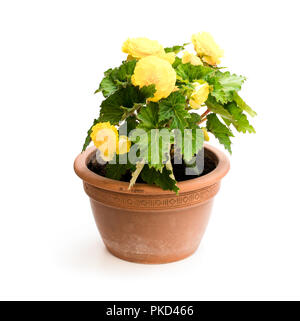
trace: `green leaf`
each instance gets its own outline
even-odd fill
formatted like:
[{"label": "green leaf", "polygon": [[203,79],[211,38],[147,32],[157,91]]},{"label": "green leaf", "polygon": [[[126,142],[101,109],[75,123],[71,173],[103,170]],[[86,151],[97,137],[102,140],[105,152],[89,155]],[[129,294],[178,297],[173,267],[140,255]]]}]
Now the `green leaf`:
[{"label": "green leaf", "polygon": [[166,53],[173,52],[176,54],[183,50],[189,43],[185,43],[182,45],[178,45],[171,47],[164,48],[164,49]]},{"label": "green leaf", "polygon": [[231,144],[230,137],[234,137],[232,133],[228,127],[222,123],[221,123],[216,114],[209,114],[207,117],[207,124],[206,126],[208,131],[212,133],[218,139],[221,144],[223,144],[226,149],[231,153],[232,153],[231,148]]},{"label": "green leaf", "polygon": [[233,117],[235,121],[233,124],[237,131],[240,132],[246,133],[247,131],[250,133],[255,133],[255,129],[253,127],[249,122],[246,115],[244,113],[243,115],[243,110],[239,107],[237,106],[235,102],[233,102],[226,105],[226,109],[230,112]]},{"label": "green leaf", "polygon": [[160,101],[159,106],[159,123],[166,123],[171,121],[170,128],[173,129],[179,129],[183,131],[188,124],[187,119],[191,117],[187,110],[185,109],[186,105],[186,101],[184,96],[178,92],[174,92],[167,98]]},{"label": "green leaf", "polygon": [[237,74],[231,74],[228,71],[224,73],[223,73],[219,71],[215,74],[214,78],[216,78],[218,83],[220,84],[224,91],[238,91],[240,90],[243,83],[246,79],[245,77],[236,75]]},{"label": "green leaf", "polygon": [[124,61],[120,67],[119,68],[115,68],[111,71],[110,76],[115,82],[120,83],[124,82],[128,82],[133,74],[137,62],[138,61],[134,59],[129,61]]},{"label": "green leaf", "polygon": [[84,143],[82,150],[82,152],[86,150],[86,149],[89,145],[91,143],[91,139],[90,134],[91,136],[93,126],[97,124],[98,122],[99,124],[99,119],[94,119],[93,125],[90,128],[87,133],[87,136]]},{"label": "green leaf", "polygon": [[224,118],[229,120],[234,123],[234,119],[233,119],[231,114],[220,104],[217,102],[215,98],[211,96],[211,93],[205,103],[211,112],[218,114]]},{"label": "green leaf", "polygon": [[172,171],[166,169],[165,165],[162,172],[163,173],[158,172],[153,168],[148,168],[150,167],[146,164],[143,169],[141,173],[141,177],[145,183],[150,184],[154,184],[164,190],[170,190],[176,192],[174,193],[178,193],[179,189],[177,185],[175,184],[177,184],[176,180],[172,179],[170,175],[172,175]]},{"label": "green leaf", "polygon": [[140,89],[140,93],[142,97],[147,98],[152,98],[154,95],[156,91],[155,85],[154,84],[150,84],[152,85],[145,86]]},{"label": "green leaf", "polygon": [[148,98],[152,97],[155,91],[155,87],[153,87],[153,85],[148,86],[141,89],[132,85],[128,85],[128,86],[119,90],[119,91],[115,93],[118,94],[122,100],[122,103],[119,105],[128,108],[132,108],[135,103],[145,103],[147,98]]},{"label": "green leaf", "polygon": [[134,147],[136,147],[139,151],[139,159],[148,162],[149,167],[154,168],[158,171],[162,171],[164,165],[170,158],[170,154],[171,142],[172,138],[169,129],[165,128],[161,129],[150,129],[148,130],[144,128],[141,132],[141,128],[137,128],[137,131],[130,134],[130,140],[134,143]]},{"label": "green leaf", "polygon": [[100,121],[104,122],[108,121],[115,126],[117,124],[131,114],[132,110],[136,104],[144,104],[147,98],[151,97],[154,93],[155,89],[152,85],[141,89],[132,85],[128,85],[126,88],[122,88],[118,90],[102,102],[101,106],[100,115]]},{"label": "green leaf", "polygon": [[170,161],[171,156],[170,158],[171,141],[173,141],[172,133],[171,132],[168,128],[161,128],[163,129],[159,129],[151,130],[150,142],[151,150],[151,158],[149,158],[149,166],[154,168],[159,171],[163,171],[162,170],[163,165]]},{"label": "green leaf", "polygon": [[218,90],[214,89],[214,90],[211,94],[216,100],[218,102],[222,104],[225,104],[232,101],[233,99],[233,93],[231,92],[225,92],[222,90]]},{"label": "green leaf", "polygon": [[150,102],[147,106],[142,108],[137,116],[140,122],[137,128],[144,130],[143,134],[136,138],[131,136],[132,141],[137,144],[140,151],[140,157],[148,161],[149,166],[154,168],[159,171],[162,171],[164,164],[168,159],[170,150],[170,146],[172,137],[171,136],[170,129],[161,127],[159,123],[158,103]]},{"label": "green leaf", "polygon": [[215,69],[205,66],[195,66],[189,63],[184,64],[180,63],[175,69],[178,76],[183,80],[185,80],[191,82],[202,79],[205,79],[209,74],[214,73],[215,73]]},{"label": "green leaf", "polygon": [[239,95],[235,92],[233,94],[233,98],[236,103],[240,108],[246,112],[251,116],[253,117],[257,115],[257,113],[253,110],[252,110],[250,106],[247,105]]},{"label": "green leaf", "polygon": [[124,111],[121,107],[124,100],[124,89],[121,89],[110,96],[105,100],[101,103],[100,118],[101,122],[109,122],[114,125],[118,124],[121,120],[124,113]]},{"label": "green leaf", "polygon": [[199,114],[195,113],[190,113],[190,118],[187,119],[188,124],[188,128],[193,129],[199,128],[198,124],[201,120],[201,116]]},{"label": "green leaf", "polygon": [[99,87],[95,92],[95,93],[102,92],[105,98],[111,95],[117,90],[125,87],[129,84],[131,83],[131,77],[134,71],[137,60],[132,60],[128,61],[127,61],[123,62],[121,66],[116,68],[107,70],[104,74],[105,74],[105,76],[100,83]]},{"label": "green leaf", "polygon": [[107,163],[105,169],[105,176],[108,178],[116,180],[121,180],[124,175],[128,173],[128,171],[134,171],[136,166],[129,163],[125,164],[119,164],[118,162],[115,164]]},{"label": "green leaf", "polygon": [[140,103],[134,103],[133,107],[131,108],[129,108],[121,106],[120,107],[123,111],[124,112],[122,116],[121,120],[125,120],[126,119],[130,116],[133,116],[138,110],[144,106],[144,104]]},{"label": "green leaf", "polygon": [[158,116],[158,112],[159,108],[157,103],[151,102],[147,105],[147,106],[142,108],[137,116],[137,117],[140,121],[140,123],[138,127],[147,130],[149,130],[160,127],[158,125],[159,120]]},{"label": "green leaf", "polygon": [[105,78],[104,77],[100,84],[98,89],[95,92],[95,94],[101,91],[102,91],[104,97],[108,97],[110,95],[118,89],[118,86],[108,77]]},{"label": "green leaf", "polygon": [[230,72],[227,72],[223,73],[219,71],[217,71],[213,74],[208,76],[207,78],[207,82],[211,85],[213,86],[213,90],[211,94],[211,95],[215,97],[217,101],[223,104],[233,101],[233,95],[235,91],[239,91],[240,90],[242,85],[246,78],[242,76],[239,76],[234,74],[230,74]]},{"label": "green leaf", "polygon": [[172,66],[175,70],[181,63],[182,65],[182,61],[181,58],[180,58],[176,56],[175,59],[174,64],[173,62]]}]

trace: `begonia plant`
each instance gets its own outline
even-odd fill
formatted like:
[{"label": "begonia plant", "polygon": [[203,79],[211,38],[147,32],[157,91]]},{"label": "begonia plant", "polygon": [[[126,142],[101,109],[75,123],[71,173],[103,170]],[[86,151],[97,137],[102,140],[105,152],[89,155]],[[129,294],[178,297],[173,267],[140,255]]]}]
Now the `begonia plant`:
[{"label": "begonia plant", "polygon": [[[101,158],[105,163],[105,176],[112,179],[121,180],[130,173],[131,177],[129,189],[133,186],[138,178],[148,184],[155,184],[163,189],[178,192],[177,181],[173,173],[174,156],[178,149],[184,164],[189,167],[190,162],[203,148],[204,140],[209,140],[209,134],[214,135],[230,154],[231,150],[231,140],[234,135],[232,131],[254,133],[254,128],[249,122],[246,114],[253,116],[257,115],[244,101],[239,94],[246,77],[231,73],[220,66],[223,52],[208,32],[193,34],[191,38],[195,53],[187,51],[188,43],[165,48],[159,42],[145,38],[130,38],[123,43],[122,51],[127,55],[119,67],[110,69],[105,72],[96,93],[102,93],[104,97],[100,106],[100,113],[89,130],[83,149],[84,151],[92,141],[96,147]],[[136,157],[129,157],[131,151]]]}]

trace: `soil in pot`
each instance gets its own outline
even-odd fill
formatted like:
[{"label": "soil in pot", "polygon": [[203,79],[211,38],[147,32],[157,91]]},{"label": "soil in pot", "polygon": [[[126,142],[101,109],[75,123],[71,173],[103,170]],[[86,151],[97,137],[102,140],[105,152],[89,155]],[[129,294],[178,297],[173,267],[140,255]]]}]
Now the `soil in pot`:
[{"label": "soil in pot", "polygon": [[[215,169],[217,165],[215,161],[211,156],[207,150],[205,150],[204,157],[204,169],[200,175],[186,175],[186,166],[184,162],[181,164],[174,164],[174,159],[172,159],[173,172],[175,177],[178,182],[200,177],[205,175],[211,172]],[[96,151],[91,157],[87,165],[88,168],[93,172],[106,178],[106,164],[101,164],[97,161],[96,156]],[[131,174],[128,170],[128,172],[122,176],[121,181],[129,182],[131,178]],[[139,175],[137,183],[144,183],[144,182]]]}]

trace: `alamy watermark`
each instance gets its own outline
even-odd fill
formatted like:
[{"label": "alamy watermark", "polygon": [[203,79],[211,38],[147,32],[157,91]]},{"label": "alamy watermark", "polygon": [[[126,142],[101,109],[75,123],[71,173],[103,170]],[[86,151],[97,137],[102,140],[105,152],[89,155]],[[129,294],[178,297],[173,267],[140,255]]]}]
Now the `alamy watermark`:
[{"label": "alamy watermark", "polygon": [[[105,151],[99,146],[96,155],[97,161],[101,164],[109,163],[112,164],[125,164],[129,163],[134,164],[141,163],[154,165],[171,163],[178,165],[184,163],[186,164],[185,175],[199,175],[203,172],[204,166],[204,148],[197,149],[197,146],[203,146],[203,133],[200,128],[179,130],[179,129],[170,130],[165,128],[161,129],[153,129],[147,130],[140,128],[134,129],[128,132],[127,122],[124,122],[119,130],[119,136],[127,136],[131,142],[131,147],[128,152],[117,155],[118,143],[116,139],[109,140],[106,138],[110,136],[114,137],[115,133],[109,129],[105,129],[105,135],[99,133],[105,147]],[[108,162],[105,155],[114,155]]]}]

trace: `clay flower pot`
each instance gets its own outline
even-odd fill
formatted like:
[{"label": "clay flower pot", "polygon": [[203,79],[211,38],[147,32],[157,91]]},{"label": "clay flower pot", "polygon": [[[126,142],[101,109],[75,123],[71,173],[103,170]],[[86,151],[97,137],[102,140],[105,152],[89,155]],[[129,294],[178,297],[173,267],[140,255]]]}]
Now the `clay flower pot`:
[{"label": "clay flower pot", "polygon": [[206,153],[216,163],[216,168],[208,174],[198,178],[178,183],[180,191],[178,196],[170,191],[165,191],[157,187],[144,184],[137,184],[128,192],[128,183],[109,179],[96,174],[88,169],[87,164],[95,151],[95,147],[91,147],[77,157],[74,164],[75,172],[83,181],[85,191],[90,198],[92,208],[96,223],[105,245],[112,254],[124,260],[141,263],[167,263],[183,259],[194,253],[198,247],[207,226],[213,204],[213,200],[219,189],[221,180],[228,173],[230,165],[229,161],[225,154],[211,146],[205,145]]}]

